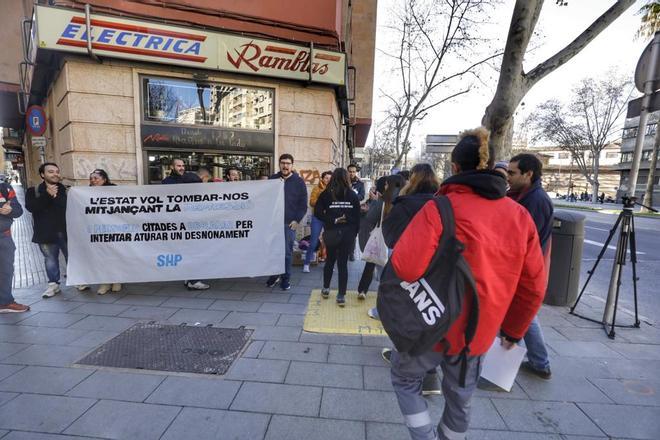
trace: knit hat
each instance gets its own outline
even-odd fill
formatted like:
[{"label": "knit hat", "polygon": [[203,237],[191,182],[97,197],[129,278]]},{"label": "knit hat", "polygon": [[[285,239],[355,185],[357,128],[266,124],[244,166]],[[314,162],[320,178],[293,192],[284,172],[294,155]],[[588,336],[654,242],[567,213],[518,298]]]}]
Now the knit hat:
[{"label": "knit hat", "polygon": [[504,161],[499,161],[497,162],[496,162],[493,168],[494,169],[502,169],[506,171],[508,171],[508,162]]}]

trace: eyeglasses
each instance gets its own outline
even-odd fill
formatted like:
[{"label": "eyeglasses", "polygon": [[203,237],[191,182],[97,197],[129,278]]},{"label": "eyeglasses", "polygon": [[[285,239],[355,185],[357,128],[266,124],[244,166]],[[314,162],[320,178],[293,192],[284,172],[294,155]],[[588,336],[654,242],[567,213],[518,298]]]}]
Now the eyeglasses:
[{"label": "eyeglasses", "polygon": [[280,161],[280,163],[279,161],[280,165],[292,165],[293,163],[294,162],[284,161]]}]

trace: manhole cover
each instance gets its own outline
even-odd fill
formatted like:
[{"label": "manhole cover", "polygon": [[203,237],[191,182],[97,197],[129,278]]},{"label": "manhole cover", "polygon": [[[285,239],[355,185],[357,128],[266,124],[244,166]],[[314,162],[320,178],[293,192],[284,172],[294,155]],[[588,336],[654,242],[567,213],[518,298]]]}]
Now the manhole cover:
[{"label": "manhole cover", "polygon": [[110,367],[210,374],[224,374],[249,340],[253,330],[204,327],[165,325],[152,323],[139,323],[125,331],[77,362],[77,364]]}]

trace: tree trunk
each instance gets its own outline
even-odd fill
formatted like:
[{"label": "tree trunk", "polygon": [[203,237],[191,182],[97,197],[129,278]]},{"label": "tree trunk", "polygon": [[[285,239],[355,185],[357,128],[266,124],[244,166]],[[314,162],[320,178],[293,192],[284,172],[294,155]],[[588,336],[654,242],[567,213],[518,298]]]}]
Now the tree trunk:
[{"label": "tree trunk", "polygon": [[599,155],[594,154],[593,164],[593,168],[592,197],[592,204],[598,204],[599,188]]},{"label": "tree trunk", "polygon": [[[651,207],[653,206],[653,190],[655,177],[655,173],[657,165],[658,154],[658,150],[660,147],[660,120],[656,125],[656,132],[654,142],[653,150],[649,167],[649,173],[644,197],[642,204]],[[642,212],[649,212],[651,211],[643,207],[641,209]]]}]

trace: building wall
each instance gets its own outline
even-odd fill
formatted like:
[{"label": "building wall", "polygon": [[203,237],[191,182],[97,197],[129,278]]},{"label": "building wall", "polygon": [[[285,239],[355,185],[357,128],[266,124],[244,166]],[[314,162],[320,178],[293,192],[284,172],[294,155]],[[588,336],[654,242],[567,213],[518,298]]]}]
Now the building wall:
[{"label": "building wall", "polygon": [[[137,65],[117,60],[104,60],[102,65],[83,58],[71,57],[66,60],[60,73],[51,86],[46,105],[49,120],[48,143],[44,158],[59,163],[66,184],[88,184],[88,174],[95,168],[105,168],[114,182],[121,184],[137,184],[142,176],[141,149],[136,133],[139,129],[140,111],[138,73],[191,78],[191,71],[150,65]],[[280,153],[289,152],[296,158],[296,168],[305,172],[309,183],[313,183],[314,171],[325,170],[333,164],[341,164],[341,124],[333,89],[320,87],[304,87],[296,83],[240,79],[213,74],[207,80],[275,88],[276,124],[275,161]]]}]

